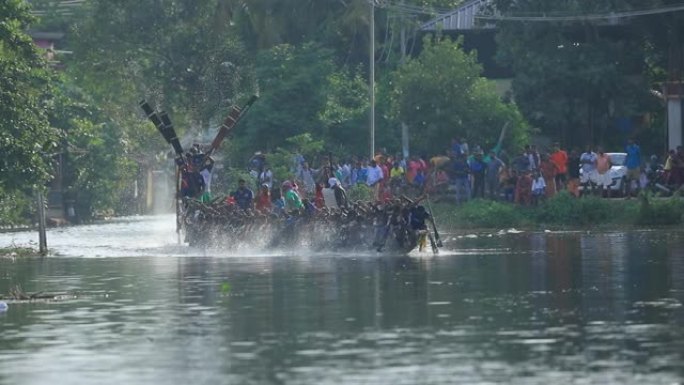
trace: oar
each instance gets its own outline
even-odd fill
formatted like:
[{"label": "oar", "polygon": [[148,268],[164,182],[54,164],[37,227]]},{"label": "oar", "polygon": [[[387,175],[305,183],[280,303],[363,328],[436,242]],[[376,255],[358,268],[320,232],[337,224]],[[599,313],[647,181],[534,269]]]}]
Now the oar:
[{"label": "oar", "polygon": [[438,232],[436,224],[434,218],[434,213],[432,209],[430,201],[429,196],[427,196],[426,199],[428,206],[429,211],[430,209],[430,219],[433,229],[437,246],[438,247],[443,247],[443,242],[442,244],[441,238]]},{"label": "oar", "polygon": [[390,233],[390,228],[391,214],[388,218],[386,223],[380,231],[382,231],[381,239],[378,243],[377,248],[377,252],[382,252],[385,246]]},{"label": "oar", "polygon": [[427,235],[430,241],[431,247],[434,255],[439,253],[438,245],[435,242],[435,240],[430,232],[428,231]]}]

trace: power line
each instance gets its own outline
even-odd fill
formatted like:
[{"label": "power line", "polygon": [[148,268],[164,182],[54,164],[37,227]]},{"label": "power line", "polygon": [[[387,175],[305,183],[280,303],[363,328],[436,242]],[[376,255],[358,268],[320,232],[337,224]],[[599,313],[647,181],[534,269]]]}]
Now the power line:
[{"label": "power line", "polygon": [[524,16],[502,15],[475,15],[474,18],[479,19],[493,21],[519,21],[542,22],[573,21],[600,20],[606,20],[635,17],[684,11],[684,4],[671,6],[631,11],[615,12],[600,14],[568,15],[569,16],[555,16],[548,14],[540,13],[540,16]]},{"label": "power line", "polygon": [[385,9],[406,15],[437,15],[447,13],[452,10],[449,10],[432,7],[419,6],[400,3],[395,0],[366,0],[367,3],[373,5],[378,8]]}]

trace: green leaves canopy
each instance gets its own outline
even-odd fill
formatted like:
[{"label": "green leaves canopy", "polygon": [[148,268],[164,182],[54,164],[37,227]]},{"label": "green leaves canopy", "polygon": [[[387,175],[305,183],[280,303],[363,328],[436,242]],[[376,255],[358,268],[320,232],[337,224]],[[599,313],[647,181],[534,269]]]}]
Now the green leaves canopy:
[{"label": "green leaves canopy", "polygon": [[49,94],[49,75],[45,64],[30,38],[25,32],[32,19],[24,1],[16,0],[7,0],[0,3],[0,155],[0,189],[7,192],[30,191],[31,187],[39,186],[49,180],[51,172],[49,160],[57,139],[56,132],[50,129],[45,109],[45,101]]},{"label": "green leaves canopy", "polygon": [[[623,24],[611,25],[609,20],[550,22],[530,22],[508,21],[499,22],[497,38],[501,62],[511,65],[515,74],[513,89],[516,101],[527,118],[547,135],[568,145],[602,144],[612,146],[623,144],[633,132],[620,131],[616,123],[620,118],[639,123],[644,115],[663,111],[657,99],[651,95],[650,89],[660,87],[650,82],[666,80],[661,75],[659,80],[653,74],[667,72],[666,61],[669,37],[682,33],[681,21],[677,24],[677,15],[654,15],[620,20]],[[505,15],[545,14],[554,15],[606,14],[666,5],[669,1],[653,0],[587,0],[568,2],[495,0],[495,6]],[[662,138],[662,134],[644,131],[646,138]],[[639,127],[646,131],[650,127]]]},{"label": "green leaves canopy", "polygon": [[299,47],[288,45],[279,45],[261,53],[257,59],[256,70],[262,97],[254,106],[243,127],[244,135],[242,139],[243,147],[247,152],[262,150],[270,151],[285,145],[287,138],[309,132],[314,138],[326,140],[330,149],[343,144],[346,150],[353,148],[360,140],[366,142],[365,127],[360,123],[367,115],[368,104],[367,87],[360,73],[335,66],[332,51],[313,44],[306,44]]},{"label": "green leaves canopy", "polygon": [[504,125],[508,124],[508,136],[504,146],[515,148],[523,144],[527,137],[527,126],[514,105],[503,103],[495,91],[493,84],[481,77],[481,67],[477,62],[475,52],[465,53],[459,41],[454,42],[449,39],[432,39],[426,36],[422,53],[417,57],[409,60],[399,68],[393,81],[393,108],[399,120],[410,126],[412,152],[433,154],[442,153],[446,150],[452,137],[464,137],[473,144],[479,144],[487,149],[495,146]]}]

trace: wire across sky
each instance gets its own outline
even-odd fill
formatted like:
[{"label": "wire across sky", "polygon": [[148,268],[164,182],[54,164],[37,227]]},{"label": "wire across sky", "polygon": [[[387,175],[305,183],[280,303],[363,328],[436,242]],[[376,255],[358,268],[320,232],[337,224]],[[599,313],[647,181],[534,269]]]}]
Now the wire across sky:
[{"label": "wire across sky", "polygon": [[[556,11],[518,14],[514,13],[502,14],[480,14],[473,16],[478,19],[493,21],[520,21],[543,22],[571,21],[594,20],[607,20],[623,18],[630,18],[650,15],[671,13],[684,11],[684,3],[671,5],[655,7],[637,10],[621,10],[607,11],[603,13],[575,13]],[[456,9],[447,10],[438,8],[418,6],[406,4],[399,0],[365,0],[370,4],[372,4],[379,8],[405,15],[444,15],[452,12]]]}]

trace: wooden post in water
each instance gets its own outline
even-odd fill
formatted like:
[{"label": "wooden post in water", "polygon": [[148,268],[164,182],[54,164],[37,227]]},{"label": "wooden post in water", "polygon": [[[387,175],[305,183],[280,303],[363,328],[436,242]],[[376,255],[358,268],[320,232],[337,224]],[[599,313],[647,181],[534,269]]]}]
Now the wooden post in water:
[{"label": "wooden post in water", "polygon": [[47,255],[46,221],[45,203],[42,191],[38,189],[37,196],[37,207],[38,219],[39,241],[39,251],[42,257]]}]

